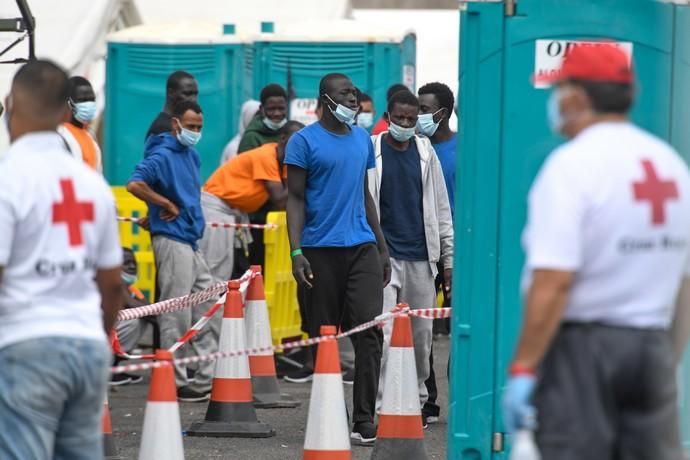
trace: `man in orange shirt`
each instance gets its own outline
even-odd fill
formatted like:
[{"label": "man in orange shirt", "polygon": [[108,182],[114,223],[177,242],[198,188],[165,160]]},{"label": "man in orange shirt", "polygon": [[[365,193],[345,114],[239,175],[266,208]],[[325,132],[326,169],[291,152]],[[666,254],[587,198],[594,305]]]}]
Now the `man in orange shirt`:
[{"label": "man in orange shirt", "polygon": [[[275,209],[284,210],[287,200],[287,189],[285,183],[286,172],[283,163],[286,145],[291,135],[304,127],[300,122],[290,121],[280,129],[280,137],[278,143],[269,143],[243,153],[233,158],[215,171],[204,185],[201,199],[202,209],[206,222],[234,223],[236,222],[249,223],[248,213],[254,212],[270,201]],[[225,281],[231,277],[234,261],[235,233],[232,229],[210,228],[204,232],[200,247],[214,277],[219,281]]]},{"label": "man in orange shirt", "polygon": [[64,138],[72,154],[77,158],[81,159],[94,170],[102,173],[101,150],[96,141],[88,130],[89,125],[95,117],[96,111],[95,93],[89,81],[80,75],[69,78],[69,98],[68,102],[72,112],[70,121],[62,124],[58,129],[59,134]]}]

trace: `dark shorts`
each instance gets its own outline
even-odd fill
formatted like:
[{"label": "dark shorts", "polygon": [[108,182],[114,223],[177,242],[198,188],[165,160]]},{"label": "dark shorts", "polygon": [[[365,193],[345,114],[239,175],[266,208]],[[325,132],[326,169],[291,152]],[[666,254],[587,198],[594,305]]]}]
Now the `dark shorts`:
[{"label": "dark shorts", "polygon": [[534,399],[538,412],[537,442],[544,460],[680,460],[684,458],[680,447],[675,366],[669,332],[657,330],[646,330],[591,324],[566,323],[559,331],[543,362],[540,380]]}]

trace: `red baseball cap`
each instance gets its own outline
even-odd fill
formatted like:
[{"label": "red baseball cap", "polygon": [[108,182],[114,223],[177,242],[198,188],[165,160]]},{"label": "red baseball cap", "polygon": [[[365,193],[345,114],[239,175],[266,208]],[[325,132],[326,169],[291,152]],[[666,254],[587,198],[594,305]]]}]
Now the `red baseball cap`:
[{"label": "red baseball cap", "polygon": [[534,83],[543,83],[552,84],[572,79],[585,81],[630,84],[634,81],[631,58],[624,50],[614,44],[597,42],[580,43],[571,48],[565,57],[559,71],[548,75],[534,75],[533,79]]}]

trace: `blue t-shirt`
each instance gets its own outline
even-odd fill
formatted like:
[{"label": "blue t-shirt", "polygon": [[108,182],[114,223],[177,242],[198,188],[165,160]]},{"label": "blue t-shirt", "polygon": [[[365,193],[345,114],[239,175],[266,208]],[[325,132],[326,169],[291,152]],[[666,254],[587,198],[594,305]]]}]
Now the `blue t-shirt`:
[{"label": "blue t-shirt", "polygon": [[205,224],[200,202],[200,156],[194,148],[183,146],[170,132],[149,136],[146,142],[145,157],[135,168],[129,181],[143,181],[153,190],[171,201],[177,206],[180,212],[179,216],[168,223],[160,218],[161,207],[148,202],[150,229],[151,235],[162,235],[179,242],[186,243],[196,250],[198,241],[203,235]]},{"label": "blue t-shirt", "polygon": [[381,142],[382,170],[379,202],[380,210],[381,227],[389,249],[390,256],[398,260],[413,261],[424,261],[428,259],[423,213],[423,198],[420,156],[415,142],[411,141],[407,150],[403,152],[393,149],[384,138]]},{"label": "blue t-shirt", "polygon": [[302,168],[307,171],[305,195],[305,222],[301,243],[301,247],[350,247],[366,243],[375,242],[375,236],[367,221],[364,198],[364,180],[367,169],[375,167],[373,146],[368,133],[360,127],[352,126],[350,132],[343,135],[332,133],[316,122],[295,133],[287,143],[284,163]]},{"label": "blue t-shirt", "polygon": [[454,215],[454,209],[455,201],[454,197],[455,191],[456,150],[457,148],[457,135],[454,134],[452,138],[447,141],[433,145],[435,151],[440,162],[444,177],[452,214]]}]

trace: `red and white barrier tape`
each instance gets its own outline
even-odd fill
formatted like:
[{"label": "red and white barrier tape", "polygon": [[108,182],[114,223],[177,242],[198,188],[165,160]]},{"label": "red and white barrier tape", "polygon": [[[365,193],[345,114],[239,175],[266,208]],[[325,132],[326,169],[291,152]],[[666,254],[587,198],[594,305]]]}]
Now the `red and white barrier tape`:
[{"label": "red and white barrier tape", "polygon": [[[230,228],[263,229],[276,229],[279,227],[274,224],[256,224],[234,223],[229,223],[209,222],[205,225],[214,228]],[[118,216],[116,220],[123,222],[130,222],[138,225],[139,218],[135,218],[122,216]]]},{"label": "red and white barrier tape", "polygon": [[[335,336],[321,336],[287,343],[276,346],[271,345],[265,347],[214,353],[206,355],[181,358],[172,361],[176,364],[186,364],[217,360],[223,358],[254,354],[271,351],[277,351],[314,345],[331,338],[340,338],[348,336],[376,326],[406,313],[412,316],[427,318],[443,318],[450,317],[452,312],[450,308],[431,308],[427,309],[400,309],[382,314],[373,320],[358,326],[350,330],[339,334]],[[158,368],[169,364],[165,361],[155,361],[151,362],[124,365],[110,368],[112,373],[133,372]],[[434,310],[439,310],[439,312],[434,312]]]},{"label": "red and white barrier tape", "polygon": [[[220,295],[227,290],[227,282],[222,282],[203,290],[182,297],[161,301],[150,305],[122,310],[118,313],[117,320],[129,320],[176,311],[191,307],[200,304]],[[249,270],[237,281],[244,282],[255,276],[253,272]]]}]

